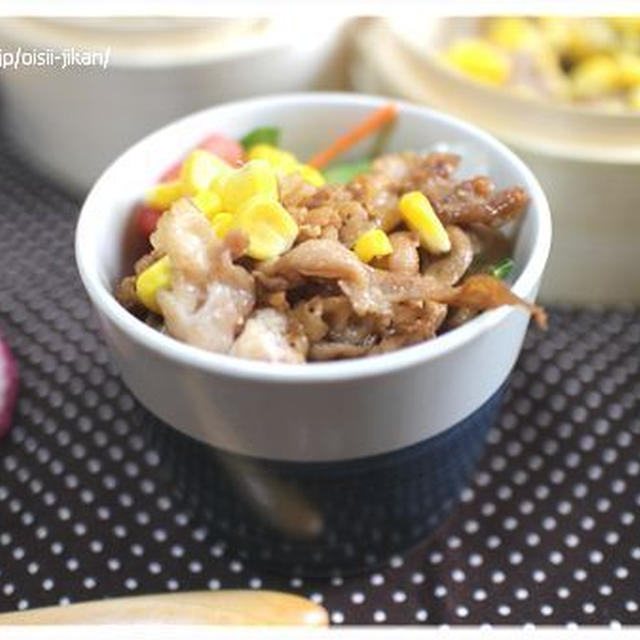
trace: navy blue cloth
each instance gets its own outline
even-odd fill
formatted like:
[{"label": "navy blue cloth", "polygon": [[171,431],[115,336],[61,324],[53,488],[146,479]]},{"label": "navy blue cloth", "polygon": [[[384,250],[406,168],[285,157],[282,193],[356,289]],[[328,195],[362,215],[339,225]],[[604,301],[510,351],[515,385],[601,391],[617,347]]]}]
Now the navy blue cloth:
[{"label": "navy blue cloth", "polygon": [[[0,139],[0,326],[18,360],[22,384],[12,431],[0,444],[0,611],[117,596],[184,590],[230,588],[282,589],[310,597],[328,607],[333,624],[640,624],[640,537],[638,533],[640,498],[640,309],[551,309],[549,332],[529,331],[495,427],[488,431],[486,449],[459,502],[429,538],[407,553],[391,555],[382,567],[348,577],[315,580],[260,570],[234,550],[229,539],[248,540],[252,530],[237,527],[215,505],[224,495],[208,497],[192,479],[202,477],[207,488],[221,481],[211,469],[179,474],[180,460],[189,459],[189,442],[180,441],[183,451],[168,451],[171,436],[132,397],[114,369],[77,276],[73,256],[73,233],[78,203],[27,166]],[[375,494],[389,519],[382,528],[412,539],[412,524],[424,522],[424,502],[443,503],[456,489],[482,440],[481,429],[471,424],[459,434],[451,431],[431,453],[419,447],[400,464],[396,455],[387,464],[344,465],[344,474],[327,472],[327,487],[352,486],[351,493],[336,493],[334,509],[355,514],[364,510],[359,495]],[[282,476],[313,486],[312,478],[282,467]],[[383,533],[378,552],[397,542]],[[355,522],[347,521],[338,534],[355,528]],[[441,486],[442,496],[426,488]],[[362,535],[374,537],[365,525]]]},{"label": "navy blue cloth", "polygon": [[308,463],[278,462],[225,453],[197,442],[158,422],[149,425],[150,437],[166,462],[167,482],[175,487],[179,496],[190,505],[193,513],[212,513],[209,525],[234,553],[250,564],[283,573],[317,576],[358,572],[382,564],[392,555],[419,543],[442,521],[468,480],[486,441],[486,435],[498,412],[504,392],[503,387],[468,417],[444,432],[409,447],[385,454],[331,463]]}]

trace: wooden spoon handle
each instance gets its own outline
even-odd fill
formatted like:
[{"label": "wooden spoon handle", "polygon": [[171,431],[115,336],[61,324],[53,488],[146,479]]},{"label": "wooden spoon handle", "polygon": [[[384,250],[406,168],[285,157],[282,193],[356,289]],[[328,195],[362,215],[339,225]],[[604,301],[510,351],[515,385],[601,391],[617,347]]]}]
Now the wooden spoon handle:
[{"label": "wooden spoon handle", "polygon": [[273,591],[231,590],[205,591],[119,598],[62,606],[52,607],[0,614],[0,625],[116,624],[199,624],[222,625],[273,625],[328,626],[327,612],[324,608],[302,597]]}]

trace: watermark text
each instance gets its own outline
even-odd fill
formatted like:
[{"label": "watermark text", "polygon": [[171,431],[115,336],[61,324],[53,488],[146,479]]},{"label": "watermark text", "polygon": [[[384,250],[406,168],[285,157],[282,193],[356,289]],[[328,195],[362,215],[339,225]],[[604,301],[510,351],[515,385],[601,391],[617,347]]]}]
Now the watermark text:
[{"label": "watermark text", "polygon": [[63,70],[72,68],[95,67],[104,69],[108,67],[111,51],[110,47],[94,50],[71,47],[63,49],[43,48],[24,48],[20,46],[13,49],[0,49],[0,70],[15,70],[32,67],[45,68],[55,68]]}]

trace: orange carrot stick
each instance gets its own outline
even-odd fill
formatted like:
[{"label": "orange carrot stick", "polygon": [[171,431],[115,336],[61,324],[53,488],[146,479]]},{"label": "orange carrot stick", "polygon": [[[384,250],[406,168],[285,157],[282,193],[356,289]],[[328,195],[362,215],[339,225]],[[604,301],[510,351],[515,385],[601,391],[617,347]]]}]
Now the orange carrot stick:
[{"label": "orange carrot stick", "polygon": [[377,109],[364,120],[348,132],[337,139],[326,149],[315,154],[307,163],[317,169],[321,169],[337,156],[364,138],[370,135],[388,123],[394,120],[397,114],[397,106],[393,103],[388,103]]}]

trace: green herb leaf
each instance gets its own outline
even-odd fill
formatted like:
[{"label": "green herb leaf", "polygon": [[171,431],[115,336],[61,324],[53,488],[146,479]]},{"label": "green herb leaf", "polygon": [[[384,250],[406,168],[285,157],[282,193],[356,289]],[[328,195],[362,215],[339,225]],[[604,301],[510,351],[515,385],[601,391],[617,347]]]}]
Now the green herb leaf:
[{"label": "green herb leaf", "polygon": [[328,183],[344,183],[348,182],[355,177],[371,170],[371,163],[368,159],[367,160],[352,162],[344,163],[336,163],[326,168],[323,173]]},{"label": "green herb leaf", "polygon": [[245,150],[249,150],[250,148],[259,144],[268,144],[272,146],[278,146],[280,135],[280,129],[276,127],[265,126],[256,128],[243,137],[240,142]]},{"label": "green herb leaf", "polygon": [[495,277],[499,279],[504,279],[508,277],[513,269],[514,263],[512,259],[507,257],[501,260],[497,263],[493,265],[488,268],[488,272]]}]

